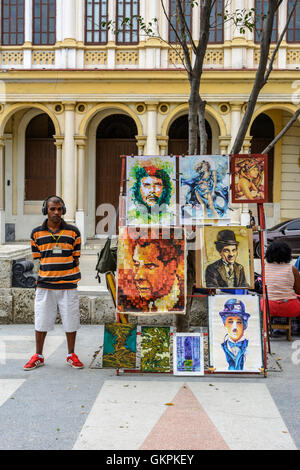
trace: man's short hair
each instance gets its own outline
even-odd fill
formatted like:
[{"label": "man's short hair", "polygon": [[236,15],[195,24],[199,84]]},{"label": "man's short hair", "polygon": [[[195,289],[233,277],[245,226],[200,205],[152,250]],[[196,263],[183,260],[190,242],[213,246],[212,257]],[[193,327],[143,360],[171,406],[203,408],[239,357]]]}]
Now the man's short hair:
[{"label": "man's short hair", "polygon": [[165,170],[151,167],[152,172],[147,172],[144,167],[139,167],[135,172],[135,176],[136,180],[133,186],[133,196],[136,202],[143,205],[148,206],[142,198],[140,188],[142,178],[147,177],[153,177],[161,179],[163,184],[163,190],[161,195],[158,201],[158,205],[166,204],[170,204],[171,196],[172,191],[171,180],[168,174]]}]

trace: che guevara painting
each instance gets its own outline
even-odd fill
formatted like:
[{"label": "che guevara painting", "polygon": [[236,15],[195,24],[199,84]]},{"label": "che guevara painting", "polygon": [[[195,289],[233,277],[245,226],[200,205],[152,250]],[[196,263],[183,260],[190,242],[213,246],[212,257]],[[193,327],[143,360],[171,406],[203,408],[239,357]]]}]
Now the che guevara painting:
[{"label": "che guevara painting", "polygon": [[176,158],[168,156],[131,156],[126,157],[127,165],[127,190],[126,225],[132,225],[136,226],[145,225],[161,225],[168,226],[176,224]]},{"label": "che guevara painting", "polygon": [[259,154],[250,154],[248,155],[234,155],[231,160],[232,186],[232,203],[264,203],[268,201],[268,164],[267,155]]},{"label": "che guevara painting", "polygon": [[180,185],[180,200],[181,224],[195,224],[200,223],[205,219],[226,219],[230,218],[229,211],[229,157],[225,155],[200,155],[196,156],[180,156],[179,161]]}]

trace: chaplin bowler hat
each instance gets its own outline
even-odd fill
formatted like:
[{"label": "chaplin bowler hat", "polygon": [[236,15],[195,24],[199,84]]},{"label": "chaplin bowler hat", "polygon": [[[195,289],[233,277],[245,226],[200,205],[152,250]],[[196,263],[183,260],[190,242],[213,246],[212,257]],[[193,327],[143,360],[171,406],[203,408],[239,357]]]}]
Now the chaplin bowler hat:
[{"label": "chaplin bowler hat", "polygon": [[235,233],[231,230],[221,230],[219,233],[218,231],[217,240],[215,243],[218,248],[218,244],[219,246],[232,245],[236,245],[236,246],[240,243],[236,240],[235,235]]},{"label": "chaplin bowler hat", "polygon": [[224,306],[223,311],[219,312],[219,314],[223,320],[223,324],[228,316],[237,316],[241,318],[242,318],[245,328],[247,327],[248,321],[250,314],[245,311],[245,307],[244,303],[240,300],[236,299],[231,299],[227,301],[226,302]]}]

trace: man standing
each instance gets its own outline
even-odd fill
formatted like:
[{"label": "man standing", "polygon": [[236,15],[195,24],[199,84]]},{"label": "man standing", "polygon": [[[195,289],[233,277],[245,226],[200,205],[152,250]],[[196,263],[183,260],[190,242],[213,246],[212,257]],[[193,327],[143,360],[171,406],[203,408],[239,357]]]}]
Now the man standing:
[{"label": "man standing", "polygon": [[80,231],[75,227],[65,222],[62,218],[66,211],[65,205],[62,199],[56,196],[50,196],[43,203],[42,214],[48,216],[43,223],[32,231],[31,238],[32,258],[40,260],[40,267],[38,275],[35,303],[35,323],[36,353],[24,367],[26,371],[31,370],[44,365],[43,346],[47,332],[53,330],[58,308],[60,313],[67,340],[68,349],[67,364],[75,368],[84,368],[74,351],[77,331],[80,325],[79,304],[77,284],[81,277],[79,267],[79,261],[81,245]]},{"label": "man standing", "polygon": [[244,336],[244,332],[248,325],[250,314],[245,312],[245,306],[243,302],[237,299],[231,299],[225,302],[223,310],[219,314],[221,317],[225,328],[227,332],[225,336],[224,341],[221,346],[225,354],[228,365],[228,370],[237,370],[241,371],[244,370],[248,345],[248,341]]},{"label": "man standing", "polygon": [[225,288],[248,287],[245,274],[244,267],[236,261],[238,254],[238,246],[239,242],[236,241],[235,234],[232,230],[225,229],[219,232],[217,236],[217,241],[215,242],[216,248],[220,255],[220,259],[213,263],[207,266],[205,273],[206,285],[207,288]]}]

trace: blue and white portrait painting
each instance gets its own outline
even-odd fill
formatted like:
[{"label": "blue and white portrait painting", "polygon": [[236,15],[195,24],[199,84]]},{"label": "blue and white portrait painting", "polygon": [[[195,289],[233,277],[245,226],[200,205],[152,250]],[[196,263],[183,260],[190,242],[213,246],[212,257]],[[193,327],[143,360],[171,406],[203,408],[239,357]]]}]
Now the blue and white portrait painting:
[{"label": "blue and white portrait painting", "polygon": [[200,155],[196,156],[182,156],[179,158],[180,186],[180,200],[181,224],[195,225],[202,222],[206,219],[226,219],[230,218],[229,211],[229,189],[230,185],[229,170],[229,155]]}]

